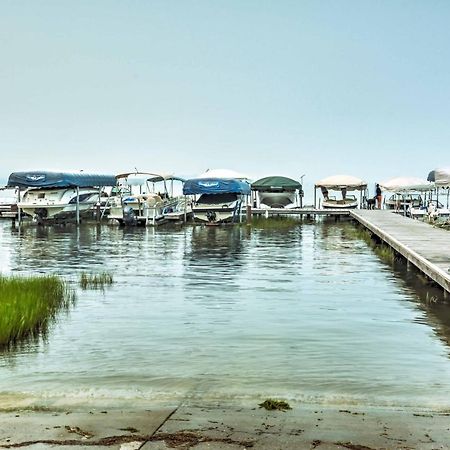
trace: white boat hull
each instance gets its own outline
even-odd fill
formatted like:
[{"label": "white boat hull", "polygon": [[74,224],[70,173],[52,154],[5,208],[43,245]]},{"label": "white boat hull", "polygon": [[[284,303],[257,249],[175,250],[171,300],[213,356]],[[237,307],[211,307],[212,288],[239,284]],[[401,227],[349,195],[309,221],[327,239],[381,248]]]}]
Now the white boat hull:
[{"label": "white boat hull", "polygon": [[[184,197],[179,197],[164,199],[155,194],[148,195],[144,195],[122,198],[118,197],[112,200],[110,208],[109,218],[117,221],[123,225],[157,225],[165,223],[170,220],[173,221],[184,217],[185,208],[184,205],[185,200]],[[191,216],[192,210],[191,205],[186,205],[186,214]]]},{"label": "white boat hull", "polygon": [[337,201],[323,201],[322,206],[322,208],[327,209],[354,209],[358,207],[358,202],[356,201],[348,201],[341,200]]},{"label": "white boat hull", "polygon": [[296,200],[296,192],[264,192],[258,191],[258,195],[261,206],[265,205],[271,208],[284,208],[290,205],[295,204]]},{"label": "white boat hull", "polygon": [[80,188],[78,194],[79,202],[77,208],[77,192],[75,188],[63,189],[30,189],[25,192],[20,202],[18,202],[18,206],[23,213],[27,214],[40,221],[52,219],[65,219],[75,217],[78,211],[81,216],[92,209],[99,199],[99,191],[95,188]]},{"label": "white boat hull", "polygon": [[207,202],[203,201],[204,197],[202,195],[196,204],[192,208],[195,220],[204,223],[218,223],[231,222],[239,217],[240,209],[242,201],[239,195],[231,194],[225,194],[232,197],[225,200],[223,194],[218,194],[217,196],[213,195],[208,195]]}]

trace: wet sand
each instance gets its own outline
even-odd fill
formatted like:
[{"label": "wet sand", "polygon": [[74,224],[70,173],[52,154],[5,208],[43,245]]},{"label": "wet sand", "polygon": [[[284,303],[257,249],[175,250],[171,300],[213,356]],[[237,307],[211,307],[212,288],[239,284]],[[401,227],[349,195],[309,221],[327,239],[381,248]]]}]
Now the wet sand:
[{"label": "wet sand", "polygon": [[140,410],[42,411],[10,411],[0,413],[0,448],[18,448],[33,450],[64,448],[70,450],[83,448],[128,450],[145,449],[192,448],[201,449],[317,449],[321,450],[334,449],[366,450],[383,449],[450,449],[450,412],[409,409],[387,408],[328,406],[297,404],[289,411],[267,411],[257,406],[184,404],[174,408],[164,408]]}]

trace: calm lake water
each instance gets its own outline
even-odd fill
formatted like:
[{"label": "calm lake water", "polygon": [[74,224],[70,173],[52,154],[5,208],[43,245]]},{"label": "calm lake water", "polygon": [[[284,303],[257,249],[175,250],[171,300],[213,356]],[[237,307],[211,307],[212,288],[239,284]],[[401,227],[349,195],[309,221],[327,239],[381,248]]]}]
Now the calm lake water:
[{"label": "calm lake water", "polygon": [[[61,312],[46,339],[0,355],[0,403],[3,407],[25,404],[47,406],[100,406],[172,404],[187,399],[256,402],[269,396],[301,401],[335,404],[412,406],[450,408],[450,306],[425,303],[425,297],[437,294],[428,292],[417,281],[417,274],[399,265],[396,270],[383,261],[361,240],[356,237],[351,222],[328,222],[304,223],[289,229],[251,229],[244,227],[194,227],[163,229],[122,229],[114,226],[50,227],[26,226],[20,233],[5,221],[0,223],[0,264],[2,273],[57,274],[68,280],[77,292],[76,304],[67,312]],[[82,291],[77,286],[82,271],[95,272],[110,271],[115,283],[104,291]]]}]

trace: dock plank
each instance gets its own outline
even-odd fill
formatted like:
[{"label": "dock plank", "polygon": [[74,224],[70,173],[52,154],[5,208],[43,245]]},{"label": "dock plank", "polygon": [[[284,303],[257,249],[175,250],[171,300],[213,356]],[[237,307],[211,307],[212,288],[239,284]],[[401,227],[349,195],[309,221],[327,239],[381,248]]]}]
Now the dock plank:
[{"label": "dock plank", "polygon": [[450,292],[450,232],[434,227],[427,223],[405,217],[386,210],[352,210],[351,216],[403,256],[434,281],[444,288],[448,292]]}]

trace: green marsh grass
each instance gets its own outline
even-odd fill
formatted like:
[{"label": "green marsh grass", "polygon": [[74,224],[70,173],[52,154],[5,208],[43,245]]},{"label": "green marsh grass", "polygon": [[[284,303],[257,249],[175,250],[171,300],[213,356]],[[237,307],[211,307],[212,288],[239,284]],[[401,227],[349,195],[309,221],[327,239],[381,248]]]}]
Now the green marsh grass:
[{"label": "green marsh grass", "polygon": [[263,217],[253,217],[250,224],[245,224],[254,228],[259,229],[269,229],[267,230],[276,229],[287,229],[299,226],[301,223],[301,221],[293,218],[280,216],[281,217],[271,217],[267,218]]},{"label": "green marsh grass", "polygon": [[389,246],[381,242],[377,242],[370,231],[358,225],[351,229],[350,233],[351,237],[356,239],[360,239],[367,243],[380,258],[386,262],[393,265],[396,261],[400,261],[402,258]]},{"label": "green marsh grass", "polygon": [[96,274],[90,274],[83,272],[80,278],[80,285],[83,290],[90,289],[103,289],[107,286],[113,284],[113,277],[110,273],[104,272]]},{"label": "green marsh grass", "polygon": [[63,280],[56,276],[6,276],[0,275],[0,347],[6,347],[28,338],[36,338],[47,333],[49,324],[54,320],[59,310],[70,307],[74,300],[74,295]]}]

